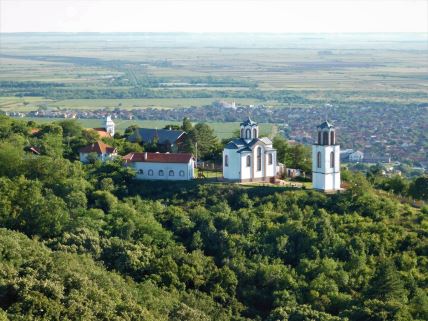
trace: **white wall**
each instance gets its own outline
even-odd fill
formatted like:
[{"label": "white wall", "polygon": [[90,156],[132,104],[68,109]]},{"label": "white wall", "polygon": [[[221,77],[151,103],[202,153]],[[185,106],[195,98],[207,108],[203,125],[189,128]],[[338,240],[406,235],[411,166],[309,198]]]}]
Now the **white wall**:
[{"label": "white wall", "polygon": [[276,151],[268,152],[268,153],[272,153],[272,163],[270,166],[268,160],[268,156],[266,153],[266,176],[268,177],[272,177],[276,176],[276,163],[277,165],[276,156]]},{"label": "white wall", "polygon": [[[241,155],[235,151],[237,150],[235,149],[224,149],[223,152],[223,176],[225,179],[236,180],[240,180],[241,178]],[[225,166],[225,158],[226,154],[228,157],[228,166]]]},{"label": "white wall", "polygon": [[[188,163],[161,163],[139,162],[135,162],[131,165],[137,172],[136,178],[142,180],[189,180],[194,178],[194,161],[192,160]],[[163,176],[158,175],[160,170],[163,170],[164,174]],[[174,176],[169,176],[169,172],[174,170]],[[149,177],[149,172],[151,170],[153,171],[153,175]],[[179,175],[180,171],[184,171],[184,176]],[[144,173],[138,173],[141,169]]]},{"label": "white wall", "polygon": [[[241,157],[241,175],[240,179],[250,179],[253,168],[254,162],[253,156],[251,153],[251,152],[240,153]],[[251,157],[251,164],[248,168],[246,160],[248,155],[252,156]]]},{"label": "white wall", "polygon": [[[312,180],[314,189],[327,190],[339,190],[341,185],[340,174],[340,145],[312,145]],[[333,150],[335,157],[334,168],[331,168],[330,163],[330,155]],[[317,154],[319,151],[321,154],[321,168],[317,168]]]},{"label": "white wall", "polygon": [[[261,170],[257,172],[257,152],[255,147],[253,152],[248,152],[238,153],[233,149],[224,149],[223,154],[223,177],[227,179],[236,180],[248,180],[253,178],[258,179],[265,177],[272,177],[276,176],[276,151],[268,152],[272,154],[272,163],[270,166],[268,163],[268,155],[264,153],[264,149],[262,145],[262,159]],[[229,159],[229,167],[224,166],[225,155],[228,155]],[[247,168],[247,157],[249,154],[251,157],[251,166]]]}]

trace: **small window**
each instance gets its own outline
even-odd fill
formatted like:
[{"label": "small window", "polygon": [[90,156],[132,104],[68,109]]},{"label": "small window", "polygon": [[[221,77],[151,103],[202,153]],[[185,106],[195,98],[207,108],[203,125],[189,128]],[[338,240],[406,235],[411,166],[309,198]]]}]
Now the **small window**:
[{"label": "small window", "polygon": [[185,172],[182,170],[179,171],[179,176],[183,176],[181,177],[185,176]]},{"label": "small window", "polygon": [[268,164],[271,165],[273,164],[273,157],[272,153],[269,153],[268,156]]},{"label": "small window", "polygon": [[225,167],[228,167],[228,155],[225,155],[224,161]]},{"label": "small window", "polygon": [[257,171],[261,171],[262,163],[262,158],[261,156],[262,152],[261,147],[258,147],[257,150]]},{"label": "small window", "polygon": [[251,139],[251,130],[250,129],[246,129],[246,139]]},{"label": "small window", "polygon": [[143,169],[139,169],[138,172],[138,174],[143,175],[144,174],[144,170]]},{"label": "small window", "polygon": [[317,168],[321,168],[321,152],[318,152],[317,155]]},{"label": "small window", "polygon": [[249,154],[246,158],[246,166],[249,167],[251,166],[251,157]]},{"label": "small window", "polygon": [[255,127],[253,130],[253,138],[257,138],[257,130]]},{"label": "small window", "polygon": [[174,171],[172,170],[169,171],[169,176],[174,176]]},{"label": "small window", "polygon": [[160,176],[164,176],[164,171],[163,170],[159,170],[158,175]]},{"label": "small window", "polygon": [[330,142],[330,144],[333,145],[335,145],[335,134],[333,130],[330,134],[330,139],[331,137]]},{"label": "small window", "polygon": [[330,167],[333,168],[334,168],[335,158],[334,152],[331,152],[330,157]]},{"label": "small window", "polygon": [[148,172],[148,176],[153,176],[153,170],[150,169]]},{"label": "small window", "polygon": [[241,134],[240,133],[241,138],[244,138],[244,130],[242,127],[240,132]]},{"label": "small window", "polygon": [[318,135],[318,144],[321,145],[322,144],[321,137],[321,133],[319,130]]}]

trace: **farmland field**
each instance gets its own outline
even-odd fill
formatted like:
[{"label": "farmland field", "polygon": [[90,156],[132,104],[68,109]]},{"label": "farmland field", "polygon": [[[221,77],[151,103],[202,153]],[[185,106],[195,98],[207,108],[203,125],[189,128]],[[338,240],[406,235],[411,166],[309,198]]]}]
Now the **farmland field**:
[{"label": "farmland field", "polygon": [[[128,109],[137,108],[175,108],[208,105],[217,100],[236,101],[240,104],[262,104],[278,107],[335,102],[345,103],[392,103],[396,104],[425,103],[428,98],[427,34],[413,34],[333,35],[327,34],[307,35],[263,34],[251,35],[233,34],[229,35],[209,34],[61,34],[2,34],[0,53],[0,97],[35,96],[42,100],[22,105],[1,101],[0,110],[34,110],[40,106],[56,108],[93,109],[108,107]],[[282,91],[293,97],[284,102]]]}]

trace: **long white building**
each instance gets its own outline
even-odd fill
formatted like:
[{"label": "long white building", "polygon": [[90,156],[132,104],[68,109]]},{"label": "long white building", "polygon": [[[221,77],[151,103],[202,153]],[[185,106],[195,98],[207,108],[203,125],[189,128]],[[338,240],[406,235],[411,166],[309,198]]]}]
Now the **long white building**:
[{"label": "long white building", "polygon": [[272,141],[266,137],[259,138],[259,128],[257,124],[249,118],[240,125],[240,137],[229,142],[225,147],[223,151],[223,177],[228,180],[244,182],[257,181],[267,181],[276,176],[276,172],[277,158],[276,151],[272,146]]},{"label": "long white building", "polygon": [[123,157],[126,165],[134,168],[137,171],[136,178],[142,180],[190,180],[194,178],[194,171],[195,163],[192,154],[188,153],[155,153],[143,152],[141,153],[130,153]]}]

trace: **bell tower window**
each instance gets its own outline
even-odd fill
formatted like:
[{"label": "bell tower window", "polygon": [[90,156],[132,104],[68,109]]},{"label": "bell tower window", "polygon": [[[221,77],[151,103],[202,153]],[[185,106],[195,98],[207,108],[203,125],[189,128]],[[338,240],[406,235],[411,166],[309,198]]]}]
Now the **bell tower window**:
[{"label": "bell tower window", "polygon": [[253,130],[253,138],[257,138],[257,130],[255,127]]},{"label": "bell tower window", "polygon": [[318,144],[321,145],[322,144],[321,137],[321,133],[322,132],[318,131]]},{"label": "bell tower window", "polygon": [[333,168],[334,168],[335,158],[334,152],[331,152],[330,155],[330,167]]},{"label": "bell tower window", "polygon": [[328,132],[324,132],[323,135],[323,145],[328,145],[329,143],[329,134]]},{"label": "bell tower window", "polygon": [[321,168],[321,152],[318,152],[317,155],[317,168]]},{"label": "bell tower window", "polygon": [[246,138],[245,136],[246,139],[251,139],[251,130],[250,129],[246,129],[246,136],[245,134]]}]

